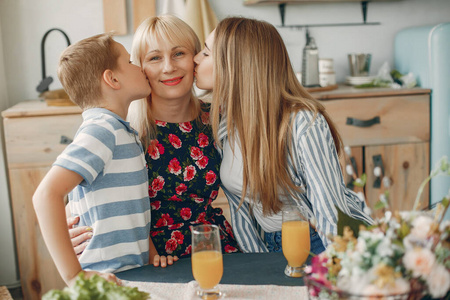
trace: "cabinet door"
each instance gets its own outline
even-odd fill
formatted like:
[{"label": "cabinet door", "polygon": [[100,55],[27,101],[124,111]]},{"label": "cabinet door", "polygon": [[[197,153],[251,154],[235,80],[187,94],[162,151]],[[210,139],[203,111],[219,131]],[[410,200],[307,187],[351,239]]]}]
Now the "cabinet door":
[{"label": "cabinet door", "polygon": [[[383,193],[383,187],[379,188],[374,187],[374,183],[376,178],[373,171],[375,166],[373,157],[377,155],[381,155],[384,171],[384,175],[391,179],[391,185],[389,188],[389,200],[390,206],[393,211],[397,211],[412,210],[420,184],[429,175],[429,143],[412,143],[410,144],[405,144],[378,146],[371,146],[365,147],[365,158],[367,179],[366,190],[367,201],[372,209],[377,201],[378,202],[380,193]],[[427,207],[429,203],[429,189],[428,185],[424,190],[421,197],[421,208]]]},{"label": "cabinet door", "polygon": [[35,168],[10,169],[9,173],[10,177],[11,196],[17,249],[22,288],[23,294],[25,299],[41,299],[43,294],[52,289],[62,289],[65,285],[56,268],[43,240],[32,202],[32,197],[36,188],[49,169],[49,167]]}]

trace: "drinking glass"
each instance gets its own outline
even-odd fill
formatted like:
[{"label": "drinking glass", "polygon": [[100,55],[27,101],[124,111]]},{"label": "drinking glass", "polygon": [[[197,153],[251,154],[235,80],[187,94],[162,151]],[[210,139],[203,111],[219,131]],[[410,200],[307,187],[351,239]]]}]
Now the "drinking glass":
[{"label": "drinking glass", "polygon": [[310,252],[310,239],[309,222],[307,218],[307,213],[306,209],[300,206],[291,205],[293,206],[284,206],[282,212],[282,247],[283,253],[288,263],[285,269],[285,274],[290,277],[300,277],[305,273],[303,272],[304,266]]},{"label": "drinking glass", "polygon": [[197,291],[197,295],[202,299],[220,299],[223,295],[218,286],[223,274],[223,263],[221,247],[219,227],[215,225],[199,225],[191,227],[192,239],[192,255],[191,259],[193,276],[201,288]]}]

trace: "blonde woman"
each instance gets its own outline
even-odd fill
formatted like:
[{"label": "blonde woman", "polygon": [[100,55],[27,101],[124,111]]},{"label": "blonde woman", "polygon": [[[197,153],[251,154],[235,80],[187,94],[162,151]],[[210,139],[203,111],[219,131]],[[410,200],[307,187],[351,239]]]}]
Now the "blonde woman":
[{"label": "blonde woman", "polygon": [[[209,121],[209,105],[198,100],[193,93],[194,69],[193,56],[200,51],[200,43],[195,33],[187,24],[177,17],[167,15],[145,19],[135,33],[132,46],[131,58],[134,63],[142,67],[149,81],[152,91],[148,98],[135,101],[129,111],[128,118],[133,128],[137,130],[146,151],[146,162],[148,167],[149,191],[151,206],[151,223],[150,236],[156,248],[150,250],[151,261],[156,266],[170,264],[178,258],[189,257],[191,252],[191,239],[190,226],[198,224],[217,224],[221,229],[222,246],[224,253],[239,252],[231,227],[224,217],[220,208],[213,208],[211,204],[217,197],[220,182],[219,171],[221,158],[214,146],[212,131]],[[77,252],[83,251],[78,247]]]},{"label": "blonde woman", "polygon": [[223,187],[230,204],[233,230],[240,247],[245,252],[281,251],[281,209],[285,203],[298,203],[305,207],[314,218],[315,230],[311,229],[311,252],[321,253],[329,243],[328,235],[337,233],[337,207],[349,216],[371,223],[371,218],[364,212],[365,204],[350,190],[345,187],[338,159],[341,144],[341,140],[336,128],[322,105],[311,96],[299,83],[292,68],[284,42],[274,26],[266,22],[243,18],[227,18],[222,21],[206,41],[204,50],[195,56],[197,84],[200,89],[213,89],[213,101],[211,113],[214,136],[223,156],[220,173]]}]

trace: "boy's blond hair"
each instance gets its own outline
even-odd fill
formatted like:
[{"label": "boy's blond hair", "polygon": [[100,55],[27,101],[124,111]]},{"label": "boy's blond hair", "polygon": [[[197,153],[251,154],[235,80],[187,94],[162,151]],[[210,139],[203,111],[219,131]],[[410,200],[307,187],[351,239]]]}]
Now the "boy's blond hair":
[{"label": "boy's blond hair", "polygon": [[98,105],[98,100],[102,98],[101,85],[102,76],[105,70],[116,70],[118,59],[120,55],[118,48],[114,46],[114,42],[112,33],[106,33],[93,36],[82,40],[70,46],[64,50],[60,57],[57,73],[59,79],[70,98],[77,105],[84,110]]}]

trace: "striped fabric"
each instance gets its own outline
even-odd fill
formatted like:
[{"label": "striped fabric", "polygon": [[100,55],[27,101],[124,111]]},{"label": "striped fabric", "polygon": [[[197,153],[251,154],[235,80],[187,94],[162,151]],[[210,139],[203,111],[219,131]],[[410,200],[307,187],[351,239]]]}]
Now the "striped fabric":
[{"label": "striped fabric", "polygon": [[150,202],[148,196],[148,190],[147,171],[142,146],[137,137],[137,133],[127,122],[108,110],[100,108],[94,108],[83,111],[83,122],[78,131],[73,142],[63,152],[57,159],[54,164],[75,172],[81,175],[84,179],[69,195],[70,208],[73,215],[80,216],[79,226],[92,226],[94,234],[87,247],[83,252],[79,259],[83,269],[105,272],[116,272],[144,265],[148,263],[150,219]]},{"label": "striped fabric", "polygon": [[[313,113],[306,111],[300,111],[292,115],[294,119],[292,131],[292,158],[288,156],[289,171],[295,184],[303,187],[304,192],[281,201],[290,203],[294,202],[306,207],[309,213],[316,221],[316,228],[325,247],[331,242],[326,236],[337,234],[337,212],[335,205],[346,214],[356,219],[362,220],[370,224],[374,221],[364,211],[365,203],[359,199],[354,192],[346,188],[341,171],[337,154],[330,130],[324,117],[319,114],[313,121]],[[230,205],[232,227],[241,250],[245,252],[268,252],[263,239],[263,232],[260,225],[266,228],[265,224],[259,224],[251,213],[251,209],[248,201],[244,201],[239,210],[241,193],[231,193],[232,187],[222,186]],[[225,118],[223,118],[219,128],[219,139],[226,145],[227,135]],[[222,181],[227,182],[223,172],[221,172]],[[229,174],[230,177],[236,174]]]}]

